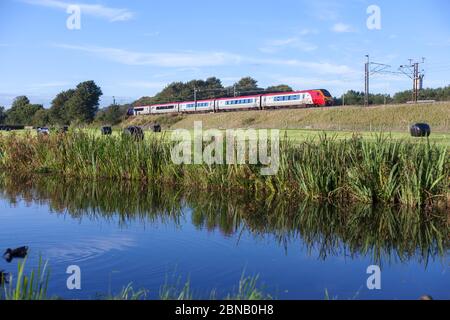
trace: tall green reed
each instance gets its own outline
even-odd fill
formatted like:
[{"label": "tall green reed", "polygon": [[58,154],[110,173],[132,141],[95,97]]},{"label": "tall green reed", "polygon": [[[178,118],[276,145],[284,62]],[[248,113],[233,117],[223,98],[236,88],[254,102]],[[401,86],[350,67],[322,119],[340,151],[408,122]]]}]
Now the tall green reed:
[{"label": "tall green reed", "polygon": [[379,134],[374,142],[355,137],[343,141],[326,135],[297,144],[284,140],[280,141],[280,165],[277,174],[263,177],[260,173],[261,165],[257,164],[186,164],[178,165],[172,162],[171,151],[174,145],[167,137],[151,135],[143,141],[138,141],[126,136],[102,136],[82,131],[76,131],[63,135],[38,136],[24,135],[0,136],[0,168],[15,174],[53,173],[69,177],[96,180],[103,179],[140,181],[146,184],[171,184],[203,190],[213,189],[242,190],[253,192],[257,196],[271,197],[275,194],[283,194],[288,197],[294,196],[321,201],[338,202],[358,201],[368,203],[400,204],[410,206],[422,206],[449,199],[450,166],[449,153],[446,147],[395,140]]}]

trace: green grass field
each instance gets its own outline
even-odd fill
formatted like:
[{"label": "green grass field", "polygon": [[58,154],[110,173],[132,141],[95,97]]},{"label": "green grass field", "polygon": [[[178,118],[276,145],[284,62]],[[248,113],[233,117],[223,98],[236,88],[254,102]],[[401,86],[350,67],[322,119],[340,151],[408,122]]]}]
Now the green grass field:
[{"label": "green grass field", "polygon": [[[144,116],[130,117],[113,130],[115,135],[120,133],[121,128],[131,125],[137,125],[147,129],[154,123],[159,123],[168,137],[173,129],[193,129],[195,121],[201,121],[203,129],[222,129],[253,128],[258,129],[273,128],[281,130],[280,137],[285,137],[296,142],[301,142],[318,136],[325,133],[338,139],[345,139],[350,138],[355,134],[369,140],[375,140],[380,133],[389,136],[394,140],[405,140],[410,142],[427,143],[427,138],[412,138],[409,133],[410,125],[417,122],[425,122],[430,124],[432,132],[428,142],[450,147],[450,102],[429,104],[373,106],[366,108],[353,106],[325,108],[291,109],[256,111],[229,112],[187,115],[183,114]],[[100,134],[100,130],[91,126],[85,129]],[[24,134],[25,130],[20,131],[14,131],[14,134]],[[153,135],[150,131],[146,130],[146,137]],[[12,133],[0,131],[0,135]],[[34,129],[31,134],[35,134]]]},{"label": "green grass field", "polygon": [[[313,139],[317,139],[321,136],[326,135],[338,140],[349,139],[355,136],[361,137],[366,140],[375,141],[380,134],[394,140],[403,140],[408,142],[421,143],[430,143],[450,147],[450,132],[446,133],[440,132],[432,133],[429,138],[419,138],[410,136],[409,132],[381,132],[353,131],[319,130],[302,129],[282,129],[280,132],[280,138],[289,140],[300,143],[301,142]],[[0,135],[8,135],[12,134],[21,135],[29,134],[33,136],[37,134],[34,130],[19,130],[10,132],[0,131]],[[169,138],[174,130],[165,130],[161,133],[154,133],[148,130],[144,131],[147,138],[154,136],[164,136]],[[100,129],[88,128],[90,129],[81,129],[100,135]],[[114,136],[118,135],[122,132],[120,128],[117,128],[112,131]],[[194,132],[190,129],[191,134]]]},{"label": "green grass field", "polygon": [[[362,132],[340,131],[305,130],[293,129],[286,130],[282,130],[280,134],[282,137],[286,137],[291,140],[300,142],[309,139],[319,137],[317,136],[325,134],[338,139],[348,139],[353,137],[354,135],[359,136],[366,140],[375,141],[380,134],[375,132]],[[409,142],[422,143],[428,143],[428,142],[450,147],[450,133],[432,133],[429,138],[419,138],[410,136],[409,132],[383,132],[382,134],[394,140],[404,140]]]}]

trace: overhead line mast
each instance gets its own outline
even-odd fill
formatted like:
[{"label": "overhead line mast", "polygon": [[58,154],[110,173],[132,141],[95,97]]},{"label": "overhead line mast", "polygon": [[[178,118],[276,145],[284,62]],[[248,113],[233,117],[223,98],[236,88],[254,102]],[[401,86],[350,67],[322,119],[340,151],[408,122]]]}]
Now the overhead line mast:
[{"label": "overhead line mast", "polygon": [[[370,62],[370,60],[369,55],[366,55],[367,61],[365,64],[365,89],[364,104],[366,107],[369,106],[369,83],[370,75],[376,74],[379,73],[388,73],[387,68],[388,70],[391,66],[390,65],[374,62]],[[371,66],[373,66],[373,69],[371,69]]]},{"label": "overhead line mast", "polygon": [[[365,64],[365,88],[364,105],[367,106],[369,105],[369,81],[370,75],[377,74],[377,73],[384,74],[402,74],[407,76],[413,80],[412,102],[417,103],[420,89],[422,89],[423,85],[424,70],[419,71],[419,66],[425,62],[425,58],[422,58],[422,62],[414,62],[414,59],[409,59],[409,65],[402,65],[399,67],[397,72],[387,70],[392,67],[386,64],[370,62],[369,55],[366,55],[367,61]],[[370,67],[373,66],[373,69]]]},{"label": "overhead line mast", "polygon": [[409,59],[409,65],[402,65],[399,67],[399,71],[413,80],[412,101],[412,102],[417,103],[418,99],[419,91],[422,89],[423,85],[424,70],[420,71],[419,70],[419,65],[425,63],[425,58],[423,57],[421,62],[414,62],[413,64],[414,59]]}]

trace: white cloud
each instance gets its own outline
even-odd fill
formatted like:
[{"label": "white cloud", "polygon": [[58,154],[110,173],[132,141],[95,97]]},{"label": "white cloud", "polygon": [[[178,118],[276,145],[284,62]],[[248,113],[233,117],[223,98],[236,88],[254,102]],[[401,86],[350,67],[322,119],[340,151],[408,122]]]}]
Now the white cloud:
[{"label": "white cloud", "polygon": [[319,20],[324,21],[334,21],[339,19],[340,15],[340,11],[348,9],[348,2],[331,0],[317,0],[313,1],[308,1],[303,5],[307,6],[307,10],[305,10],[307,14]]},{"label": "white cloud", "polygon": [[358,74],[358,72],[352,68],[346,65],[334,64],[327,62],[317,62],[305,61],[293,59],[266,59],[252,58],[248,58],[247,61],[251,63],[266,65],[276,65],[296,67],[306,69],[311,72],[316,74],[327,75],[346,75],[346,76]]},{"label": "white cloud", "polygon": [[349,25],[342,23],[335,23],[331,29],[333,32],[340,33],[345,33],[354,32],[354,29]]},{"label": "white cloud", "polygon": [[287,48],[292,48],[297,49],[301,51],[308,52],[316,50],[318,47],[313,44],[303,40],[298,37],[290,37],[292,38],[279,39],[267,41],[265,46],[259,49],[261,52],[268,53],[275,53]]},{"label": "white cloud", "polygon": [[153,53],[138,52],[115,48],[111,48],[92,46],[82,46],[63,44],[56,44],[55,47],[66,49],[86,52],[92,54],[101,58],[127,65],[146,65],[159,67],[182,68],[195,68],[217,66],[227,66],[247,64],[260,65],[274,65],[303,68],[318,74],[350,75],[358,72],[346,65],[335,64],[327,62],[317,62],[305,61],[294,59],[273,59],[248,57],[226,52],[192,52],[194,51],[175,53],[171,52],[163,53],[159,52]]},{"label": "white cloud", "polygon": [[143,34],[143,36],[148,37],[156,37],[160,35],[160,31],[155,31],[151,32],[147,32]]},{"label": "white cloud", "polygon": [[109,60],[129,65],[148,65],[162,67],[196,67],[219,66],[223,65],[238,64],[241,60],[241,56],[224,52],[192,52],[194,51],[175,53],[149,53],[130,51],[122,49],[102,47],[92,46],[81,46],[62,44],[57,44],[56,47],[86,52]]},{"label": "white cloud", "polygon": [[111,22],[120,21],[124,21],[132,19],[134,17],[134,13],[127,9],[115,8],[109,7],[99,4],[89,4],[73,2],[65,2],[57,0],[22,0],[22,2],[30,4],[35,5],[53,8],[65,10],[71,5],[79,5],[82,15],[85,14],[105,19]]},{"label": "white cloud", "polygon": [[320,32],[316,29],[310,29],[307,28],[300,30],[299,34],[303,36],[308,35],[314,35],[319,33]]},{"label": "white cloud", "polygon": [[55,46],[62,48],[87,52],[109,60],[129,65],[150,65],[162,67],[200,67],[225,65],[238,63],[241,58],[237,55],[230,54],[223,52],[191,52],[193,51],[177,53],[147,53],[131,51],[122,49],[102,47],[92,46],[80,46],[61,44]]}]

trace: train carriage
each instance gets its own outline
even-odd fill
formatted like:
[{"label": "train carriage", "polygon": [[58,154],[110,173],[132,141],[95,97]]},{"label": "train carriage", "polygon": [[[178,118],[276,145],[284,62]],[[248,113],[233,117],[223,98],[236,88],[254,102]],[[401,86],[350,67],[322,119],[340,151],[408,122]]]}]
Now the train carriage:
[{"label": "train carriage", "polygon": [[264,95],[262,97],[262,107],[265,108],[290,107],[297,106],[303,106],[314,105],[313,97],[310,92],[304,91],[300,91],[296,92],[289,92],[272,94]]},{"label": "train carriage", "polygon": [[133,111],[134,111],[133,115],[146,115],[151,113],[151,106],[137,106],[139,107],[134,107]]},{"label": "train carriage", "polygon": [[164,104],[152,105],[151,108],[151,112],[152,114],[163,113],[174,113],[179,112],[179,104],[177,103],[167,103],[169,104]]},{"label": "train carriage", "polygon": [[216,100],[216,111],[230,111],[235,110],[256,109],[260,109],[261,105],[261,96],[241,96],[243,97],[224,98]]},{"label": "train carriage", "polygon": [[193,112],[213,112],[214,110],[214,100],[197,100],[199,101],[195,101],[183,102],[179,104],[179,112],[184,112],[188,113]]}]

